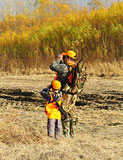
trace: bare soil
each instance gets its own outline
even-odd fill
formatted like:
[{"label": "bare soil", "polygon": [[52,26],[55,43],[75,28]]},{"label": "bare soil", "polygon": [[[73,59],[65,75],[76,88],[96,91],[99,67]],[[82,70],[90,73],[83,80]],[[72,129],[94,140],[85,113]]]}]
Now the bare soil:
[{"label": "bare soil", "polygon": [[[0,131],[0,160],[28,160],[69,160],[67,159],[74,160],[122,160],[123,158],[123,77],[114,77],[110,78],[98,77],[88,77],[85,87],[76,104],[78,111],[79,117],[79,121],[77,127],[77,133],[76,137],[72,138],[67,138],[63,137],[61,140],[48,138],[46,132],[46,128],[47,118],[44,111],[44,107],[46,102],[40,95],[40,91],[49,84],[53,80],[54,74],[43,74],[45,75],[22,76],[4,76],[0,77],[0,123],[0,128],[4,129]],[[10,128],[10,124],[16,124],[16,133],[20,126],[21,128],[26,127],[25,134],[22,141],[22,139],[18,137],[22,134],[17,134],[9,137],[10,130],[5,129],[2,124],[7,123]],[[27,126],[30,126],[29,131],[33,133],[33,140],[29,140],[29,136],[26,137],[27,131]],[[11,132],[12,134],[12,127]]]}]

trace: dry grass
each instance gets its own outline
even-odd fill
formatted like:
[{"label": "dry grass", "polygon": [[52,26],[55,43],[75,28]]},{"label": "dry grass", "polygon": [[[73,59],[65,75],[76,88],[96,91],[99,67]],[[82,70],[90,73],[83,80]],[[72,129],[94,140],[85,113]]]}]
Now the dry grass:
[{"label": "dry grass", "polygon": [[[21,118],[18,117],[18,113],[5,112],[0,114],[0,142],[7,144],[21,143],[24,144],[30,144],[38,142],[38,143],[42,143],[42,138],[41,133],[38,127],[35,127],[33,124],[32,126],[33,122],[32,120],[30,124],[28,121],[23,121],[23,120],[22,116]],[[26,117],[26,114],[25,115]]]},{"label": "dry grass", "polygon": [[21,75],[19,76],[24,75],[37,75],[48,74],[52,74],[53,72],[46,66],[47,67],[33,68],[26,68],[28,69],[21,68],[17,68],[19,67],[15,68],[13,66],[13,70],[12,68],[10,72],[10,70],[6,70],[6,71],[0,69],[0,75],[4,76],[9,75],[16,76]]},{"label": "dry grass", "polygon": [[108,76],[112,77],[119,76],[123,76],[123,61],[118,61],[120,62],[114,61],[112,63],[108,62],[102,62],[96,61],[98,62],[88,63],[87,66],[87,71],[89,75],[98,76]]},{"label": "dry grass", "polygon": [[[112,62],[107,62],[95,61],[97,62],[85,63],[85,64],[87,67],[87,71],[88,75],[93,76],[97,76],[101,77],[106,76],[112,77],[123,76],[123,61],[118,61],[120,62],[114,61],[111,63]],[[18,66],[17,62],[15,66],[15,64],[14,62],[9,65],[9,69],[7,65],[6,68],[3,69],[2,67],[0,70],[0,74],[3,75],[26,75],[43,74],[50,74],[54,73],[49,69],[49,64],[47,65],[42,66],[38,67],[34,68],[36,67],[30,68],[32,67],[26,67],[28,68],[23,67],[23,65],[22,64],[20,68],[20,63],[19,66]]]},{"label": "dry grass", "polygon": [[[47,135],[46,126],[47,122],[47,118],[44,112],[44,108],[38,107],[32,104],[28,106],[28,111],[24,102],[23,106],[19,105],[15,108],[11,108],[15,106],[10,104],[4,106],[1,102],[0,111],[0,160],[82,160],[122,160],[123,154],[123,114],[122,110],[111,110],[97,109],[90,105],[88,106],[79,106],[82,107],[78,109],[79,118],[79,122],[77,126],[77,130],[78,132],[76,138],[64,138],[64,136],[61,140],[55,139],[50,139]],[[25,91],[31,91],[35,93],[39,92],[41,88],[44,88],[54,77],[54,75],[49,75],[14,76],[1,76],[0,81],[0,88],[19,88]],[[104,98],[111,97],[110,91],[117,91],[112,93],[120,93],[121,98],[123,90],[123,83],[122,78],[111,78],[89,77],[83,92],[90,95],[95,93],[100,95],[102,93],[109,92],[109,94],[104,96]],[[102,105],[106,105],[105,104],[106,99],[103,99]],[[4,100],[1,95],[0,101],[4,101],[8,99]],[[11,95],[8,93],[6,98]],[[118,98],[117,94],[116,96],[117,100]]]},{"label": "dry grass", "polygon": [[[90,109],[86,111],[79,110],[80,123],[78,125],[78,135],[74,138],[62,138],[61,140],[48,138],[46,132],[46,124],[47,118],[42,109],[35,111],[27,111],[19,109],[19,110],[14,109],[10,108],[5,109],[0,109],[1,113],[0,114],[0,160],[69,160],[67,159],[74,160],[82,160],[80,159],[88,160],[92,159],[93,160],[106,160],[110,159],[113,160],[117,160],[115,159],[121,160],[122,154],[122,142],[119,137],[115,136],[115,132],[110,133],[105,133],[109,126],[107,126],[107,121],[111,123],[115,121],[116,116],[118,122],[118,117],[122,118],[122,114],[114,111],[106,112],[108,111],[95,111]],[[115,129],[109,128],[113,131]]]}]

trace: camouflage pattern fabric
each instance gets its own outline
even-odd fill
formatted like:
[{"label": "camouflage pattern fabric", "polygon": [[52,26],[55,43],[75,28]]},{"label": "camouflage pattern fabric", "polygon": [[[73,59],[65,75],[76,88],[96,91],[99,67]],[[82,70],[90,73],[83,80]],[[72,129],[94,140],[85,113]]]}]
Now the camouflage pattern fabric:
[{"label": "camouflage pattern fabric", "polygon": [[74,79],[73,86],[71,89],[67,84],[63,90],[63,101],[62,105],[64,109],[67,113],[68,114],[68,118],[64,120],[62,120],[63,132],[64,135],[67,136],[72,136],[72,137],[76,135],[76,126],[78,119],[77,110],[75,104],[80,93],[82,92],[84,84],[85,84],[86,79],[87,75],[86,73],[86,69],[84,65],[85,64],[80,61],[79,62],[76,67],[74,75]]},{"label": "camouflage pattern fabric", "polygon": [[65,137],[71,137],[69,136],[74,137],[76,134],[76,129],[77,119],[74,119],[68,118],[62,121],[62,123],[63,133]]},{"label": "camouflage pattern fabric", "polygon": [[65,111],[66,111],[68,116],[67,119],[63,120],[65,119],[62,120],[63,134],[66,136],[75,136],[76,132],[76,128],[77,118],[78,120],[77,115],[77,110],[75,106],[76,101],[77,97],[77,94],[73,95],[69,94],[63,94],[63,101],[62,105]]},{"label": "camouflage pattern fabric", "polygon": [[[66,84],[62,90],[63,94],[63,102],[62,106],[65,111],[67,112],[68,116],[68,118],[64,120],[63,118],[62,122],[63,128],[63,132],[65,136],[71,136],[75,135],[76,130],[77,118],[77,113],[75,105],[77,99],[80,93],[82,92],[84,84],[86,80],[87,75],[86,73],[86,69],[81,59],[77,64],[75,68],[75,70],[73,74],[73,82],[72,87],[67,84]],[[50,65],[50,69],[58,73],[59,80],[61,80],[65,78],[69,70],[68,71],[68,66],[58,59],[57,59]]]},{"label": "camouflage pattern fabric", "polygon": [[59,79],[61,79],[61,80],[66,77],[67,74],[69,70],[68,69],[68,65],[66,64],[62,61],[61,61],[57,58],[56,60],[51,63],[50,68],[51,70],[57,72]]},{"label": "camouflage pattern fabric", "polygon": [[85,64],[80,60],[77,64],[77,65],[75,69],[74,76],[73,87],[71,89],[72,94],[73,93],[77,93],[78,96],[82,91],[85,83],[87,79],[87,76]]},{"label": "camouflage pattern fabric", "polygon": [[63,100],[62,105],[64,109],[68,114],[68,117],[72,118],[76,118],[77,116],[77,111],[75,105],[77,98],[77,94],[73,95],[69,94],[63,94]]}]

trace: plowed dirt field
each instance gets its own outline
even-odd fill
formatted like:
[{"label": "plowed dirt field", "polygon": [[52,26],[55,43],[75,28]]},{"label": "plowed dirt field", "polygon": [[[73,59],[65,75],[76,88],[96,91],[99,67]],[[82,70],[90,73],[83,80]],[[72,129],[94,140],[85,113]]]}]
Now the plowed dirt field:
[{"label": "plowed dirt field", "polygon": [[44,107],[46,102],[40,95],[40,91],[49,84],[53,80],[54,74],[45,74],[43,75],[21,76],[1,76],[0,79],[0,160],[81,160],[79,159],[88,160],[123,160],[123,78],[121,77],[103,78],[105,77],[88,77],[87,81],[84,87],[84,89],[78,100],[76,104],[77,110],[78,108],[79,121],[77,125],[77,133],[76,137],[72,138],[67,138],[63,137],[61,140],[48,138],[46,132],[47,126],[47,118],[44,111]]}]

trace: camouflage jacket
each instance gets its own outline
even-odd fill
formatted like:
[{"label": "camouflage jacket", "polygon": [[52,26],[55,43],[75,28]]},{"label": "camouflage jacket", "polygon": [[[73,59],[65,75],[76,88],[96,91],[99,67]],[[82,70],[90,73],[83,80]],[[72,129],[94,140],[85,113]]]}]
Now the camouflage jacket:
[{"label": "camouflage jacket", "polygon": [[65,62],[58,60],[60,59],[57,59],[51,63],[50,68],[51,70],[57,72],[58,74],[58,76],[63,77],[65,77],[67,74],[69,70],[68,69],[68,65],[64,63]]},{"label": "camouflage jacket", "polygon": [[[83,62],[82,61],[81,59],[76,65],[76,66],[73,73],[73,81],[72,85],[68,85],[68,83],[66,83],[62,90],[63,92],[76,94],[77,92],[81,92],[83,88],[84,84],[86,80],[87,75],[86,72],[86,68]],[[62,61],[61,61],[58,59],[56,59],[52,64],[51,62],[50,69],[53,71],[57,72],[58,80],[62,81],[67,75],[69,71],[69,68],[70,66],[66,64]]]},{"label": "camouflage jacket", "polygon": [[63,84],[67,84],[63,82],[65,82],[66,79],[67,81],[68,75],[70,72],[70,67],[72,72],[72,66],[69,65],[64,63],[65,62],[58,60],[60,59],[56,59],[55,61],[51,63],[50,68],[51,70],[56,72],[57,74],[57,80],[58,80],[62,83],[62,87],[65,85]]}]

